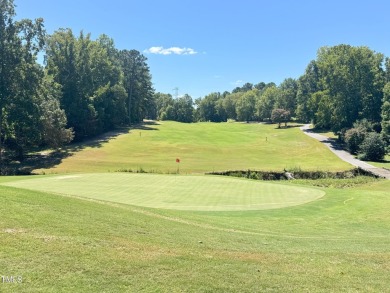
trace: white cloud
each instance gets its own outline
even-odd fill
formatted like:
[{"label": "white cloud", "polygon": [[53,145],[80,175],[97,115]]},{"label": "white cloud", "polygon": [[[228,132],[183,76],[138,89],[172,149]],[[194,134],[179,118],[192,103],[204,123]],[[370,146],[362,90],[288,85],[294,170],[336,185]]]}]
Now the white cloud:
[{"label": "white cloud", "polygon": [[244,82],[243,80],[238,80],[234,82],[232,82],[233,85],[238,86],[242,85]]},{"label": "white cloud", "polygon": [[152,54],[169,55],[173,54],[180,55],[194,55],[198,53],[194,49],[190,48],[170,47],[171,48],[157,47],[151,47],[151,48],[144,50],[144,53]]}]

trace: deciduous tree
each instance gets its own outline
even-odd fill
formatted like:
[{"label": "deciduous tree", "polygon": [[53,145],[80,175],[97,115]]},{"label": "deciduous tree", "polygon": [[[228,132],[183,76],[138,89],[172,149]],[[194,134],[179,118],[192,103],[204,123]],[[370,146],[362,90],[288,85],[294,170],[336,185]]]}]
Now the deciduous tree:
[{"label": "deciduous tree", "polygon": [[282,127],[281,126],[281,123],[284,122],[286,127],[291,115],[289,111],[284,109],[277,108],[272,111],[271,118],[272,122],[278,123],[278,128]]},{"label": "deciduous tree", "polygon": [[46,66],[49,75],[53,76],[54,81],[61,85],[62,92],[61,99],[61,106],[65,111],[68,121],[68,126],[74,128],[76,140],[89,137],[123,124],[127,119],[126,104],[124,99],[127,94],[123,84],[123,77],[117,50],[115,49],[113,41],[104,35],[95,41],[91,40],[90,34],[85,35],[82,31],[77,39],[70,29],[60,29],[48,38],[48,43],[46,51]]},{"label": "deciduous tree", "polygon": [[290,114],[290,115],[294,117],[295,115],[296,106],[297,102],[297,91],[298,87],[297,82],[296,80],[292,78],[288,78],[283,81],[279,86],[279,93],[275,102],[275,106],[273,107],[280,108],[287,110]]},{"label": "deciduous tree", "polygon": [[390,145],[390,82],[388,82],[384,88],[384,92],[382,108],[381,109],[381,119],[382,117],[381,125],[382,129],[381,133],[382,137],[388,146]]},{"label": "deciduous tree", "polygon": [[271,119],[272,111],[275,107],[275,103],[278,97],[279,93],[279,89],[275,86],[271,86],[266,88],[263,93],[261,93],[256,102],[256,110],[258,117],[262,120]]},{"label": "deciduous tree", "polygon": [[243,94],[238,100],[236,104],[237,119],[240,121],[244,121],[248,122],[254,119],[255,115],[255,106],[256,100],[259,92],[257,89],[253,89],[255,90],[248,91]]},{"label": "deciduous tree", "polygon": [[150,107],[153,102],[153,97],[154,91],[152,86],[151,77],[146,57],[136,50],[123,50],[119,52],[120,63],[124,77],[124,84],[127,94],[127,107],[128,119],[130,123],[138,123],[144,118],[147,112],[147,108]]},{"label": "deciduous tree", "polygon": [[54,82],[51,77],[46,75],[41,86],[40,97],[40,103],[39,108],[41,113],[40,117],[40,121],[42,129],[42,144],[53,148],[57,148],[71,142],[74,136],[73,129],[66,129],[67,121],[65,111],[60,108],[60,104],[61,90],[60,85]]},{"label": "deciduous tree", "polygon": [[176,114],[176,120],[180,122],[189,123],[193,122],[193,113],[194,115],[193,101],[191,97],[187,94],[182,97],[178,98],[175,102],[174,107]]},{"label": "deciduous tree", "polygon": [[14,0],[1,0],[0,3],[0,169],[2,165],[4,145],[5,142],[8,147],[16,151],[19,157],[22,157],[25,150],[29,147],[39,143],[40,134],[38,125],[35,121],[39,116],[36,100],[39,92],[39,88],[43,75],[43,70],[36,62],[38,52],[43,48],[45,33],[43,23],[43,19],[14,21],[15,13]]},{"label": "deciduous tree", "polygon": [[313,110],[313,106],[310,106],[310,102],[312,94],[316,93],[316,92],[321,90],[319,86],[319,73],[318,66],[314,60],[310,62],[305,71],[305,74],[301,76],[298,80],[297,85],[297,99],[296,118],[300,121],[307,123],[313,120],[315,113]]},{"label": "deciduous tree", "polygon": [[347,45],[339,45],[334,47],[323,47],[319,51],[316,63],[321,74],[320,79],[321,85],[323,89],[328,91],[329,97],[328,105],[331,110],[330,122],[324,123],[331,126],[334,132],[338,132],[342,129],[351,127],[356,120],[366,118],[374,122],[380,122],[380,111],[382,96],[382,91],[384,84],[384,72],[382,66],[384,55],[374,52],[366,47],[354,47]]}]

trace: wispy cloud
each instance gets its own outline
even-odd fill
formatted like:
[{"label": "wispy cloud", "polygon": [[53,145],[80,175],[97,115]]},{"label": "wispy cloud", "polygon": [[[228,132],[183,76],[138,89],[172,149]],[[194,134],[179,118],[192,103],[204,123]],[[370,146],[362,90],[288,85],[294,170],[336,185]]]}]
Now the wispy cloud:
[{"label": "wispy cloud", "polygon": [[165,48],[163,47],[151,47],[151,48],[144,50],[144,53],[150,54],[169,55],[175,54],[178,55],[194,55],[199,53],[195,51],[195,50],[191,48],[187,48],[183,47],[184,48],[176,47]]},{"label": "wispy cloud", "polygon": [[239,86],[243,84],[245,82],[242,80],[238,80],[234,82],[232,82],[232,85]]}]

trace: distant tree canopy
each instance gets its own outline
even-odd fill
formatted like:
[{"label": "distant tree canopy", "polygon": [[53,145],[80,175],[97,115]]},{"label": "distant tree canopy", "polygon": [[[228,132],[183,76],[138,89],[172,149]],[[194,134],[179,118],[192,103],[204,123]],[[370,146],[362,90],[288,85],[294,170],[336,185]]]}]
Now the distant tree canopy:
[{"label": "distant tree canopy", "polygon": [[[278,87],[273,83],[260,82],[256,84],[247,83],[240,87],[233,89],[232,93],[223,94],[213,93],[200,100],[198,117],[199,121],[224,121],[223,118],[240,120],[244,121],[249,119],[261,121],[270,120],[273,109],[283,109],[289,112],[294,119],[304,122],[312,122],[317,126],[323,128],[330,128],[336,133],[346,128],[350,128],[355,121],[364,118],[375,123],[381,123],[383,116],[387,117],[387,104],[384,100],[384,87],[389,78],[389,59],[385,60],[383,55],[375,52],[366,47],[353,47],[346,44],[332,47],[324,47],[319,49],[317,59],[310,62],[304,74],[297,79],[287,78]],[[216,109],[223,107],[225,115],[216,116]]]},{"label": "distant tree canopy", "polygon": [[137,123],[143,120],[152,104],[153,90],[151,83],[151,76],[144,56],[135,50],[126,50],[118,51],[114,46],[113,40],[104,35],[95,41],[91,40],[89,34],[80,33],[79,37],[75,37],[71,29],[62,29],[47,38],[46,65],[47,71],[61,87],[60,103],[68,118],[68,126],[73,128],[75,132],[75,138],[79,140],[90,137],[126,123]]},{"label": "distant tree canopy", "polygon": [[[318,69],[315,91],[308,91],[306,100],[310,100],[319,92],[325,93],[317,100],[311,101],[312,113],[311,118],[314,123],[330,127],[334,132],[338,132],[345,128],[349,128],[357,120],[365,118],[370,121],[379,123],[381,119],[380,115],[383,95],[383,90],[385,83],[385,72],[382,66],[384,59],[383,55],[372,51],[366,47],[354,47],[346,45],[341,45],[333,47],[324,47],[319,50],[316,65]],[[330,111],[330,115],[321,115],[320,111],[325,111],[325,108]]]},{"label": "distant tree canopy", "polygon": [[187,123],[194,122],[194,111],[193,102],[192,98],[188,95],[184,95],[184,96],[174,100],[170,94],[155,93],[154,97],[155,101],[157,110],[157,119],[162,120],[170,120]]}]

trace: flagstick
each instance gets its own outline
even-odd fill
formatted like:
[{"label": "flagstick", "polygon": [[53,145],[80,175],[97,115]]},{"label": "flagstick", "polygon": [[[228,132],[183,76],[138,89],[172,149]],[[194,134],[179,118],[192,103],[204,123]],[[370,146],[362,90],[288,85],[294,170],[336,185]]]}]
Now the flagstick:
[{"label": "flagstick", "polygon": [[176,158],[176,162],[178,165],[177,170],[177,174],[181,173],[180,172],[180,159],[178,158]]}]

